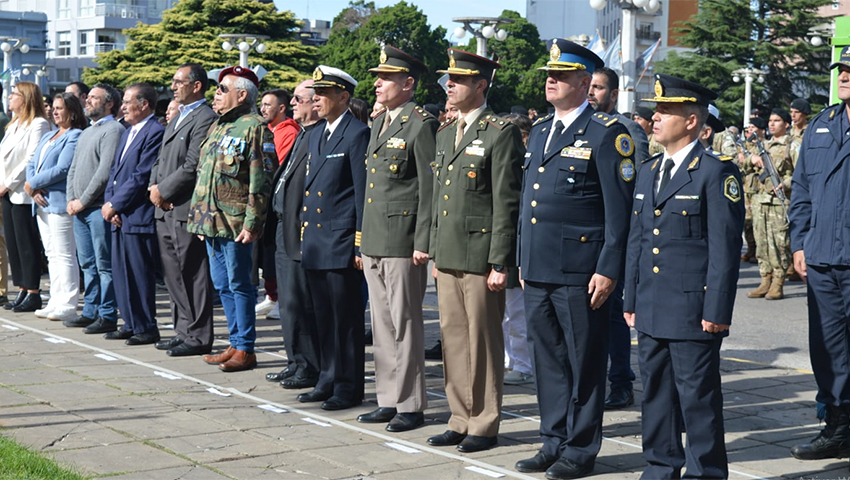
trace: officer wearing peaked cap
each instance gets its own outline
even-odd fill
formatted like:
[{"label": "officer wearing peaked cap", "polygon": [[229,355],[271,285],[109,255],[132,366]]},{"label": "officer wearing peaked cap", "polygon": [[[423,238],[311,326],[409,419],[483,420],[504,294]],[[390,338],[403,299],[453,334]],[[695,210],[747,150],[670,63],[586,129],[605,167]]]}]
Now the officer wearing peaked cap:
[{"label": "officer wearing peaked cap", "polygon": [[434,174],[433,204],[429,253],[436,263],[446,391],[452,415],[446,433],[429,438],[428,443],[435,446],[457,445],[458,450],[465,453],[487,449],[497,444],[504,373],[504,342],[501,324],[504,315],[507,269],[515,267],[516,230],[523,146],[520,131],[515,125],[493,114],[486,104],[486,94],[491,85],[492,74],[499,64],[485,58],[455,49],[449,49],[449,68],[437,72],[448,73],[448,102],[458,109],[459,117],[444,123],[438,128],[435,158],[432,165]]},{"label": "officer wearing peaked cap", "polygon": [[[650,158],[640,166],[635,187],[626,264],[624,307],[626,322],[638,331],[638,351],[644,389],[642,426],[644,456],[648,464],[641,478],[729,478],[724,436],[719,356],[722,338],[728,335],[738,280],[744,216],[740,173],[731,158],[704,148],[698,141],[700,130],[709,117],[708,104],[718,95],[700,85],[667,75],[656,75],[655,97],[649,100],[658,103],[654,117],[657,140],[665,147],[664,153]],[[682,420],[687,427],[687,445],[683,446],[681,438]]]},{"label": "officer wearing peaked cap", "polygon": [[320,372],[318,382],[313,391],[299,395],[298,400],[302,402],[324,401],[322,408],[326,410],[340,410],[361,404],[364,393],[364,309],[360,291],[362,265],[359,250],[366,177],[363,163],[369,139],[369,129],[349,112],[348,105],[357,82],[348,74],[340,69],[321,65],[313,71],[314,104],[321,119],[311,131],[302,212],[302,266],[305,270],[316,319],[316,330],[319,340]]},{"label": "officer wearing peaked cap", "polygon": [[422,303],[426,287],[433,179],[429,165],[435,158],[435,136],[439,121],[416,104],[413,98],[420,76],[428,69],[419,60],[396,48],[387,45],[382,47],[379,66],[371,69],[378,77],[374,83],[377,100],[386,108],[373,120],[366,161],[367,178],[366,201],[363,207],[363,233],[361,250],[370,299],[378,409],[358,417],[359,423],[387,423],[387,431],[400,432],[419,427],[425,422],[423,412],[427,404],[425,389],[424,329]]},{"label": "officer wearing peaked cap", "polygon": [[524,293],[530,349],[537,379],[537,395],[541,418],[540,433],[543,445],[535,457],[517,462],[516,469],[523,472],[546,472],[547,478],[576,478],[590,474],[601,445],[603,407],[605,392],[609,322],[609,296],[623,272],[628,224],[628,209],[635,178],[634,145],[626,127],[614,116],[594,111],[587,100],[593,72],[604,64],[593,52],[570,41],[555,38],[550,45],[550,59],[542,69],[549,72],[545,87],[547,101],[554,106],[555,112],[537,121],[530,132],[524,163],[524,176],[519,227],[519,262],[525,285]]},{"label": "officer wearing peaked cap", "polygon": [[850,176],[850,140],[847,135],[850,121],[850,45],[841,49],[839,60],[829,67],[837,70],[838,96],[841,102],[825,109],[813,119],[804,136],[792,182],[792,194],[789,216],[794,268],[807,283],[810,357],[818,389],[816,400],[826,405],[826,424],[820,435],[811,442],[793,447],[791,453],[795,457],[803,460],[847,457],[847,446],[850,439],[850,371],[846,359],[850,353],[846,339],[850,317],[845,307],[850,288],[850,233],[846,213],[850,208],[850,198],[847,180]]}]

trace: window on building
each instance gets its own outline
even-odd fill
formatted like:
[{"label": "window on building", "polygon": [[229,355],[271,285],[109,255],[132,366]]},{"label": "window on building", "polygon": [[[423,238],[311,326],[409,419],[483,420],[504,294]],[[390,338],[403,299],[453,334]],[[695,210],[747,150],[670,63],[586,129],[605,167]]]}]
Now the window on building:
[{"label": "window on building", "polygon": [[90,17],[95,16],[95,0],[80,0],[80,17]]},{"label": "window on building", "polygon": [[84,30],[79,32],[80,36],[79,41],[79,56],[95,56],[95,49],[94,51],[95,44],[95,30]]},{"label": "window on building", "polygon": [[70,18],[71,16],[70,0],[58,0],[57,5],[58,3],[57,18]]},{"label": "window on building", "polygon": [[71,32],[57,32],[57,47],[56,52],[59,57],[67,56],[71,56]]},{"label": "window on building", "polygon": [[56,81],[63,83],[71,83],[71,69],[56,69]]}]

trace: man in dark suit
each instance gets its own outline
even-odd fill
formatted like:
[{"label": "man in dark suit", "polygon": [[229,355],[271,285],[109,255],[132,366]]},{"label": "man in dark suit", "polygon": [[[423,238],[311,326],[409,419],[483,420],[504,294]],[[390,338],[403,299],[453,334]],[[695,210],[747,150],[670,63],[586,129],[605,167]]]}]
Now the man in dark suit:
[{"label": "man in dark suit", "polygon": [[368,198],[364,210],[362,250],[365,276],[369,286],[378,408],[370,413],[359,416],[357,420],[364,423],[388,423],[386,430],[393,432],[407,431],[425,424],[423,410],[427,407],[425,388],[423,301],[427,282],[428,246],[430,234],[431,197],[433,182],[430,165],[434,158],[437,120],[412,100],[420,77],[427,69],[421,61],[394,47],[383,46],[379,66],[369,70],[379,75],[375,83],[377,99],[385,108],[373,123],[367,155]]},{"label": "man in dark suit", "polygon": [[504,341],[502,328],[508,270],[515,265],[516,230],[520,189],[523,145],[520,130],[508,121],[493,114],[486,104],[493,72],[502,65],[488,59],[455,49],[449,49],[449,67],[437,73],[448,73],[448,100],[458,111],[458,117],[444,123],[438,128],[433,169],[435,175],[429,253],[436,267],[446,392],[452,415],[445,433],[428,438],[428,444],[435,446],[456,446],[459,451],[468,453],[489,449],[497,444],[502,399],[504,368]]},{"label": "man in dark suit", "polygon": [[[641,479],[682,478],[681,468],[687,464],[686,478],[728,478],[727,454],[725,448],[719,356],[722,339],[728,334],[736,292],[744,221],[740,171],[730,157],[706,150],[697,139],[708,116],[708,104],[717,94],[697,84],[666,75],[656,75],[654,102],[658,102],[653,119],[656,140],[666,148],[664,152],[649,159],[641,165],[635,188],[627,255],[624,306],[626,323],[638,331],[638,349],[644,392],[642,410],[643,453],[648,464]],[[687,445],[682,447],[682,420],[687,427]]]},{"label": "man in dark suit", "polygon": [[101,210],[104,219],[112,224],[112,268],[117,303],[124,322],[122,329],[104,334],[106,339],[124,339],[127,345],[140,345],[158,342],[160,337],[155,318],[155,283],[153,266],[156,262],[156,243],[154,219],[154,206],[149,201],[147,191],[151,169],[157,157],[162,141],[164,129],[155,118],[153,110],[157,100],[156,90],[145,82],[129,86],[124,93],[122,108],[125,119],[130,126],[123,134],[117,150],[105,192],[105,203]]},{"label": "man in dark suit", "polygon": [[266,380],[279,383],[286,389],[297,389],[315,387],[320,370],[318,338],[311,294],[301,262],[301,215],[304,196],[304,187],[309,149],[308,140],[319,119],[318,112],[313,109],[314,92],[311,78],[298,85],[290,102],[293,108],[293,119],[297,121],[301,128],[287,156],[282,160],[274,178],[271,205],[278,218],[275,237],[275,256],[281,325],[288,364],[282,371],[266,374]]},{"label": "man in dark suit", "polygon": [[151,202],[155,205],[156,230],[162,262],[163,277],[169,292],[173,323],[176,337],[159,342],[154,346],[172,356],[203,355],[211,351],[213,332],[212,286],[205,243],[186,230],[189,203],[194,188],[201,143],[207,136],[210,126],[218,117],[207,104],[204,96],[208,86],[208,77],[203,67],[195,62],[179,66],[172,80],[171,87],[179,112],[166,128],[160,153],[152,169],[149,189]]},{"label": "man in dark suit", "polygon": [[579,478],[592,472],[601,445],[609,326],[610,296],[623,273],[628,226],[628,212],[635,174],[634,145],[626,127],[615,117],[592,110],[587,99],[593,72],[604,64],[592,51],[567,40],[554,39],[550,47],[550,59],[542,69],[549,72],[545,87],[547,101],[554,106],[554,113],[537,121],[530,132],[526,156],[519,233],[519,261],[523,280],[529,343],[537,381],[537,395],[541,418],[540,433],[543,445],[535,457],[517,462],[516,469],[523,472],[545,472],[549,479]]},{"label": "man in dark suit", "polygon": [[302,213],[302,266],[305,270],[315,312],[320,350],[321,371],[315,390],[297,396],[300,402],[323,401],[322,408],[326,410],[346,409],[361,404],[364,393],[364,308],[360,290],[362,282],[362,262],[359,252],[366,174],[363,162],[369,139],[369,129],[349,112],[348,105],[357,82],[348,74],[336,68],[320,66],[313,73],[316,107],[321,120],[310,136],[307,168]]}]

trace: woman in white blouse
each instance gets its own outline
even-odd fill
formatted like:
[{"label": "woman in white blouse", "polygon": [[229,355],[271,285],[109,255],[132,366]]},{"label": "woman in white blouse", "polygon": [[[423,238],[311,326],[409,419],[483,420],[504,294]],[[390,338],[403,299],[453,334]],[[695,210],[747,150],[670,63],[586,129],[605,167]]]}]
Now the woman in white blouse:
[{"label": "woman in white blouse", "polygon": [[5,309],[17,312],[32,312],[43,307],[39,292],[41,268],[40,243],[35,219],[32,214],[32,198],[25,193],[24,189],[27,165],[32,158],[41,137],[49,131],[42,95],[38,86],[30,82],[20,82],[14,86],[9,95],[9,108],[13,115],[0,146],[0,200],[13,284],[19,288],[17,298],[5,305]]}]

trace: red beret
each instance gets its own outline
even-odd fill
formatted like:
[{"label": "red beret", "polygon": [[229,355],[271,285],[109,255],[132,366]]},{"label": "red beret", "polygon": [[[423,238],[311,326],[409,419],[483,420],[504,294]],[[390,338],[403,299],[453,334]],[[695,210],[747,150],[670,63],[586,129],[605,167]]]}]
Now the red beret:
[{"label": "red beret", "polygon": [[218,80],[220,84],[224,77],[228,75],[232,75],[248,79],[256,86],[259,87],[259,80],[256,74],[252,70],[238,66],[234,66],[232,67],[228,67],[221,71]]}]

